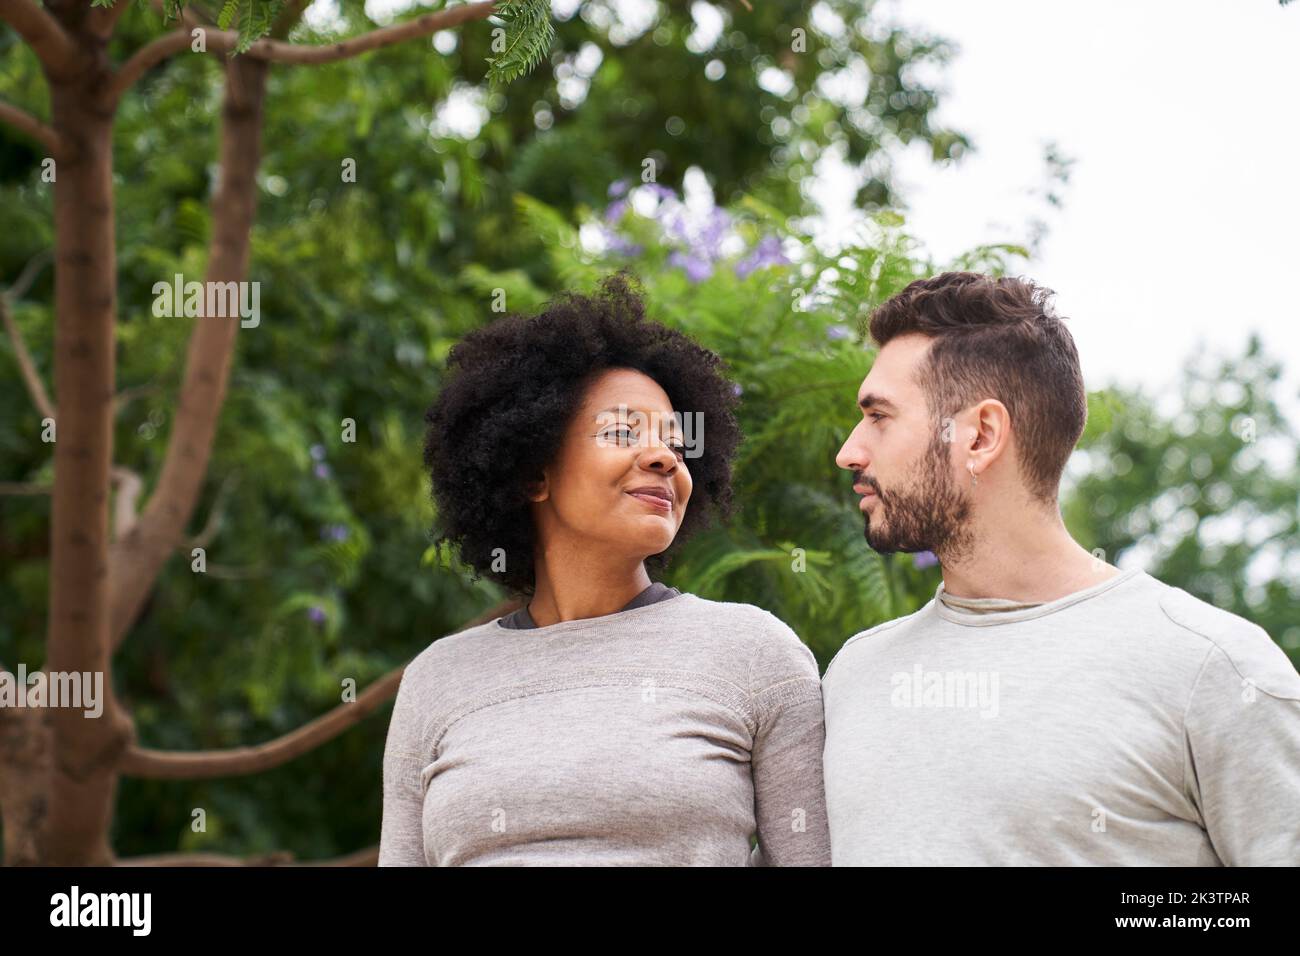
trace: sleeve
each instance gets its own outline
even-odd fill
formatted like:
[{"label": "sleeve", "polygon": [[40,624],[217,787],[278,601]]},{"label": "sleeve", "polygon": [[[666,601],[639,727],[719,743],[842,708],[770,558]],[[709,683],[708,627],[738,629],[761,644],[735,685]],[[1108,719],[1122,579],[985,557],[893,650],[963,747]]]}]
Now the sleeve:
[{"label": "sleeve", "polygon": [[757,728],[751,756],[758,844],[751,853],[751,866],[829,866],[831,861],[822,764],[825,733],[820,680],[815,658],[794,632],[774,618],[778,626],[766,637],[751,666],[750,693]]},{"label": "sleeve", "polygon": [[412,669],[409,665],[401,681],[390,721],[383,760],[383,794],[381,831],[378,866],[426,866],[423,830],[423,789],[419,778],[425,762],[420,755],[420,725],[419,716],[411,698],[409,677]]},{"label": "sleeve", "polygon": [[1218,646],[1212,646],[1195,681],[1185,717],[1185,790],[1199,812],[1216,854],[1228,866],[1300,865],[1300,677],[1280,648],[1258,629],[1246,653],[1229,656]]}]

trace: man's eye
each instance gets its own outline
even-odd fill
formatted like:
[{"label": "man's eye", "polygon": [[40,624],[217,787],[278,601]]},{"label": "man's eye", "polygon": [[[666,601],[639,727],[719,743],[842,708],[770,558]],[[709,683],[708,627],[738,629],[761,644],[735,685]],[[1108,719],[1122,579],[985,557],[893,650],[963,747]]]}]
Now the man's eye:
[{"label": "man's eye", "polygon": [[882,413],[876,412],[869,412],[867,415],[868,418],[874,422],[878,422],[886,416]]},{"label": "man's eye", "polygon": [[669,446],[677,457],[682,458],[684,457],[685,448],[685,444],[671,444]]}]

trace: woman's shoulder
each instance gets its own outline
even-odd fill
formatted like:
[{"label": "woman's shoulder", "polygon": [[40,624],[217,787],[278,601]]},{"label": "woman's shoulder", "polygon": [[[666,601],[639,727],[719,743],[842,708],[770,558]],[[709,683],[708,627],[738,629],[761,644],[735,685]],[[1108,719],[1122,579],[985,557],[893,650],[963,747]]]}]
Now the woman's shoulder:
[{"label": "woman's shoulder", "polygon": [[690,594],[699,607],[721,625],[743,629],[753,634],[757,639],[787,643],[791,641],[802,643],[792,628],[778,616],[764,608],[748,603],[717,601]]},{"label": "woman's shoulder", "polygon": [[820,679],[815,657],[805,643],[787,623],[771,611],[749,603],[719,601],[696,597],[709,617],[710,636],[731,635],[746,648],[749,656],[749,675],[751,688],[761,688],[780,680],[795,677],[811,677]]},{"label": "woman's shoulder", "polygon": [[472,626],[434,639],[408,662],[403,673],[402,684],[423,686],[434,685],[446,686],[454,681],[462,663],[471,665],[484,639],[497,630],[501,630],[498,617],[488,622]]}]

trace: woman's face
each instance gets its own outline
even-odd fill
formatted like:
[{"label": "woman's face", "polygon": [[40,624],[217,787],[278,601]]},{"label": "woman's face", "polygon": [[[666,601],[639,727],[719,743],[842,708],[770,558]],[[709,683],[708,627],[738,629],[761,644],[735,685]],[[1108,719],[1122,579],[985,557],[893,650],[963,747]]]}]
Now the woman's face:
[{"label": "woman's face", "polygon": [[565,541],[588,549],[592,545],[643,558],[668,549],[681,525],[693,487],[685,459],[683,431],[666,393],[651,377],[631,369],[608,369],[596,376],[587,388],[580,409],[567,426],[558,456],[544,472],[544,481],[534,489],[532,509],[540,552]]}]

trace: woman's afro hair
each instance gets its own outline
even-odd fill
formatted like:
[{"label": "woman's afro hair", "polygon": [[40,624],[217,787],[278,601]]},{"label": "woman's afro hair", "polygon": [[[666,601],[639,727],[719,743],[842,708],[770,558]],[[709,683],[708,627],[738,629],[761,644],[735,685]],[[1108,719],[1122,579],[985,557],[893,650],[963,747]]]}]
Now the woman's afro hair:
[{"label": "woman's afro hair", "polygon": [[[707,439],[699,442],[700,455],[687,460],[693,483],[692,497],[675,540],[665,552],[646,558],[647,573],[661,572],[679,545],[716,516],[725,520],[731,513],[731,468],[741,433],[735,414],[736,391],[719,356],[678,331],[646,319],[640,291],[626,272],[607,277],[594,295],[560,294],[536,317],[509,315],[466,335],[449,352],[446,383],[425,416],[424,463],[429,470],[436,517],[432,532],[436,544],[447,542],[457,547],[462,561],[475,572],[519,594],[530,595],[535,587],[533,529],[526,489],[558,453],[566,428],[580,407],[589,380],[606,369],[625,368],[643,372],[664,390],[677,413],[704,412]],[[506,571],[493,570],[494,550],[504,549]]]}]

